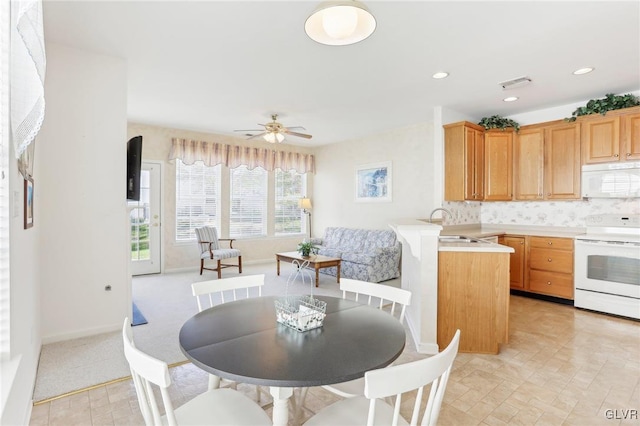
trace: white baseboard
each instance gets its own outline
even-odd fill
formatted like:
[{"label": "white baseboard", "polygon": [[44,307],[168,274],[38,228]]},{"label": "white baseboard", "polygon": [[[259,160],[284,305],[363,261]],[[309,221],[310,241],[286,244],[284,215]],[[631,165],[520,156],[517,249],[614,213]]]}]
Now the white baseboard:
[{"label": "white baseboard", "polygon": [[116,323],[118,324],[107,325],[99,327],[89,328],[78,330],[66,333],[62,333],[54,335],[47,336],[43,336],[42,341],[42,345],[46,344],[59,342],[73,339],[91,336],[99,334],[111,332],[121,330],[122,326],[122,322]]}]

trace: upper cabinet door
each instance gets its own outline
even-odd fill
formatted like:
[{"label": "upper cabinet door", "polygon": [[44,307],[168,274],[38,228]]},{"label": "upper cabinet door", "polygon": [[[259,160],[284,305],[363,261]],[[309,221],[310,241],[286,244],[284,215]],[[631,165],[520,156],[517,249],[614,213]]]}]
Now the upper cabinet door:
[{"label": "upper cabinet door", "polygon": [[514,131],[499,131],[489,131],[484,134],[484,199],[488,201],[507,201],[512,200],[513,196],[512,185],[513,187],[513,147]]},{"label": "upper cabinet door", "polygon": [[573,123],[553,126],[546,129],[545,138],[545,183],[546,199],[580,199],[580,178],[581,172],[580,149],[580,123]]},{"label": "upper cabinet door", "polygon": [[621,158],[624,160],[635,161],[640,160],[640,113],[636,113],[628,116],[622,117],[623,137],[623,141],[621,144]]},{"label": "upper cabinet door", "polygon": [[614,162],[620,160],[620,116],[609,117],[601,116],[587,119],[581,122],[581,133],[583,156],[583,164],[591,164]]},{"label": "upper cabinet door", "polygon": [[536,128],[532,129],[521,129],[516,136],[516,141],[514,151],[515,187],[515,200],[540,200],[544,199],[544,188],[543,184],[544,168],[544,128]]},{"label": "upper cabinet door", "polygon": [[472,123],[466,122],[459,122],[444,126],[445,144],[444,148],[445,166],[445,201],[483,200],[483,169],[484,165],[483,128]]},{"label": "upper cabinet door", "polygon": [[484,135],[483,131],[474,130],[475,138],[474,136],[473,155],[473,171],[472,175],[473,179],[473,191],[470,198],[466,198],[469,200],[484,200],[485,198],[484,178],[485,174],[484,165],[485,152],[484,147]]}]

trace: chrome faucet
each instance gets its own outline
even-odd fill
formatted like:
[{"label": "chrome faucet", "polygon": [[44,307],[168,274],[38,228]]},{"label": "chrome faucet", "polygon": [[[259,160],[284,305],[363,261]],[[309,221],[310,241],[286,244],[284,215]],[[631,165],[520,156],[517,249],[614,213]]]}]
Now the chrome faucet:
[{"label": "chrome faucet", "polygon": [[444,212],[443,213],[443,220],[444,218],[444,213],[448,214],[450,219],[453,219],[453,214],[448,209],[440,207],[441,208],[437,208],[433,209],[431,213],[430,212],[429,223],[432,223],[433,216],[435,212],[440,211]]}]

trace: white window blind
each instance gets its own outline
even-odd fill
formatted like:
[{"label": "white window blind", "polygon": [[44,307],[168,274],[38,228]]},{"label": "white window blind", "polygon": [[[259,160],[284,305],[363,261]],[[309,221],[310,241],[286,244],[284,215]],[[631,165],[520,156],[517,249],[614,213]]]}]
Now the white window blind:
[{"label": "white window blind", "polygon": [[231,169],[230,190],[231,199],[230,206],[230,238],[236,238],[262,236],[267,235],[267,206],[268,176],[267,171],[258,166],[250,171],[245,165]]},{"label": "white window blind", "polygon": [[3,2],[0,6],[0,116],[0,127],[1,131],[0,138],[0,361],[10,357],[10,273],[9,228],[10,224],[9,183],[8,151],[9,143],[8,131],[9,117],[9,110],[8,106],[9,100],[8,64],[9,52],[9,39],[10,17],[9,2]]},{"label": "white window blind", "polygon": [[306,233],[306,220],[304,220],[302,211],[298,205],[299,201],[306,193],[306,174],[297,173],[295,170],[285,171],[276,168],[275,175],[275,235],[282,235]]},{"label": "white window blind", "polygon": [[221,166],[208,167],[199,161],[191,165],[187,165],[176,159],[176,241],[196,240],[194,229],[203,226],[214,226],[220,229],[220,194]]}]

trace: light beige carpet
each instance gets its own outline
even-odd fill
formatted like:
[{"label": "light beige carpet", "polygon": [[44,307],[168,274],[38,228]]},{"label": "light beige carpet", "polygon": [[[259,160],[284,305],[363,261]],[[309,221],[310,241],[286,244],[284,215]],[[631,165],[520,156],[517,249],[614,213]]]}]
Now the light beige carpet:
[{"label": "light beige carpet", "polygon": [[[137,346],[143,351],[170,364],[186,360],[179,347],[178,334],[183,323],[198,312],[195,298],[191,293],[191,283],[216,278],[216,272],[206,271],[201,277],[196,270],[188,272],[172,273],[133,277],[133,298],[141,312],[148,319],[148,324],[133,327],[134,337]],[[124,357],[120,331],[44,345],[41,352],[33,399],[37,402],[130,375],[129,369]],[[275,262],[244,266],[242,275],[266,274],[263,295],[285,295],[288,278],[294,271],[293,265],[281,262],[281,276],[276,276],[276,267]],[[342,297],[335,277],[320,273],[320,287],[313,289],[314,294]],[[289,294],[308,294],[311,286],[302,284],[300,278],[288,286]],[[238,276],[237,270],[225,269],[222,277]],[[389,285],[398,286],[400,279],[384,282]]]}]

